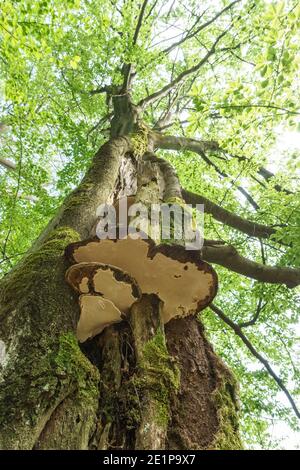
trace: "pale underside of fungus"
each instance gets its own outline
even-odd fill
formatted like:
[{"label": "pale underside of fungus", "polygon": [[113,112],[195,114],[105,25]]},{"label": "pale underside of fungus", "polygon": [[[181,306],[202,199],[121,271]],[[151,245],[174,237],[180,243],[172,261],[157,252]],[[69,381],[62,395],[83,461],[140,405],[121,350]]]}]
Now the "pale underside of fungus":
[{"label": "pale underside of fungus", "polygon": [[66,281],[80,294],[79,301],[81,313],[77,328],[77,336],[80,342],[81,342],[100,333],[105,327],[113,323],[120,322],[128,313],[134,302],[140,298],[141,292],[135,280],[121,269],[107,264],[92,262],[84,262],[74,265],[69,268],[66,274]]},{"label": "pale underside of fungus", "polygon": [[[105,320],[103,328],[95,334],[96,328],[90,336],[97,334],[106,326],[111,323],[122,320],[129,311],[132,304],[139,298],[141,293],[150,294],[156,294],[162,302],[162,316],[165,324],[172,319],[195,314],[206,307],[213,299],[217,291],[217,275],[211,266],[202,260],[199,251],[187,251],[183,246],[162,244],[156,246],[152,239],[134,238],[128,237],[116,240],[95,238],[71,244],[66,248],[66,255],[73,265],[67,272],[67,280],[76,291],[80,293],[81,315],[78,325],[78,331],[86,321],[90,307],[92,317],[97,318],[97,297],[111,301],[119,313],[115,312],[109,305],[112,321],[108,322],[104,314],[105,306],[99,307],[99,315]],[[78,339],[84,342],[83,336],[77,332]]]}]

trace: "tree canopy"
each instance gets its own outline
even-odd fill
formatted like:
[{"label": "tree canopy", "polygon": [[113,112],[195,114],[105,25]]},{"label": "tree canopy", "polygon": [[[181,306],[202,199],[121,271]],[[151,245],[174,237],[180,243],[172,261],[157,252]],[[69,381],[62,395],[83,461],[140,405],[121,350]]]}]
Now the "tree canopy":
[{"label": "tree canopy", "polygon": [[204,248],[208,257],[216,264],[220,285],[215,304],[203,312],[207,332],[217,351],[231,367],[240,382],[243,439],[248,447],[275,447],[281,444],[271,437],[273,424],[284,421],[294,430],[299,430],[299,412],[296,403],[300,393],[299,330],[299,268],[300,241],[299,151],[288,142],[295,135],[299,142],[299,78],[300,5],[297,0],[213,0],[180,2],[176,0],[2,0],[0,15],[0,107],[1,111],[0,148],[0,247],[0,269],[3,276],[27,250],[67,195],[80,182],[96,150],[108,139],[113,97],[130,89],[132,102],[141,110],[145,127],[164,133],[157,145],[161,154],[174,165],[180,178],[186,201],[205,203],[205,238],[219,243]]}]

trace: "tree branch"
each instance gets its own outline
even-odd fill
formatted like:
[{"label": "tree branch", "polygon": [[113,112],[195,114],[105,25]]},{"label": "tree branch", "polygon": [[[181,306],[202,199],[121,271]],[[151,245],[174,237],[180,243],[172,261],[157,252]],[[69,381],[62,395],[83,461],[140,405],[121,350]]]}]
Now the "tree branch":
[{"label": "tree branch", "polygon": [[[201,152],[212,151],[228,153],[220,147],[217,141],[201,141],[194,139],[189,138],[166,135],[158,133],[153,133],[152,137],[156,146],[162,149],[179,150],[186,150],[194,152],[199,154],[202,156]],[[272,172],[268,170],[261,166],[258,170],[258,174],[260,175],[267,181],[276,176]],[[293,194],[291,191],[276,184],[274,187],[276,191],[280,192],[284,192],[287,194]],[[230,155],[231,157],[236,158],[240,161],[248,161],[247,157],[243,156],[234,155]],[[206,162],[213,165],[214,165],[210,160]],[[220,172],[215,165],[215,169],[220,173]]]},{"label": "tree branch", "polygon": [[145,17],[145,20],[147,20],[151,15],[156,6],[157,6],[158,0],[154,0],[154,1],[147,14]]},{"label": "tree branch", "polygon": [[223,208],[202,195],[196,194],[189,191],[183,189],[182,191],[183,197],[187,204],[191,204],[193,205],[200,204],[204,204],[205,208],[205,211],[212,215],[217,221],[224,223],[229,226],[252,237],[261,238],[269,238],[277,231],[272,227],[247,220]]},{"label": "tree branch", "polygon": [[[213,167],[218,174],[223,177],[232,179],[228,174],[220,170],[217,165],[208,158],[205,154],[205,150],[209,150],[212,151],[217,150],[221,150],[218,143],[214,141],[200,141],[193,139],[182,137],[178,137],[165,135],[158,133],[152,133],[152,137],[154,145],[160,148],[165,149],[176,150],[180,151],[185,149],[186,150],[194,152],[200,155],[203,160],[209,165]],[[253,207],[255,210],[259,209],[259,206],[249,193],[242,187],[238,185],[236,185],[237,188],[243,195]],[[233,181],[234,185],[236,183]]]},{"label": "tree branch", "polygon": [[[148,0],[144,0],[140,10],[138,19],[137,23],[132,42],[133,47],[134,46],[136,45],[139,34],[142,24],[145,12],[148,2]],[[122,93],[126,93],[130,87],[131,83],[132,73],[132,64],[130,63],[128,64],[124,64],[123,67],[123,73],[124,77],[122,89]]]},{"label": "tree branch", "polygon": [[208,158],[204,152],[199,151],[198,153],[202,158],[209,166],[213,167],[218,174],[224,178],[229,178],[231,181],[233,186],[237,186],[236,187],[239,191],[252,206],[255,210],[259,210],[259,206],[253,198],[242,186],[238,185],[236,185],[236,180],[233,179],[233,178],[223,171],[219,169],[219,167],[212,161]]},{"label": "tree branch", "polygon": [[138,105],[142,110],[148,105],[155,101],[159,98],[166,96],[167,93],[177,85],[183,81],[188,77],[199,70],[207,61],[211,55],[213,55],[216,51],[216,47],[220,40],[227,34],[231,27],[221,33],[217,38],[211,48],[201,60],[191,68],[185,70],[181,73],[173,80],[169,84],[165,85],[162,89],[157,91],[145,98],[140,101]]},{"label": "tree branch", "polygon": [[[263,167],[260,167],[257,173],[261,176],[267,181],[272,178],[276,176],[275,174]],[[225,151],[223,150],[219,147],[218,151],[219,150],[223,152],[228,154],[231,157],[238,159],[238,161],[249,161],[248,157],[242,156],[229,154]],[[279,192],[283,192],[287,194],[293,194],[293,192],[275,183],[274,188],[274,189]],[[262,184],[261,182],[258,183]]]},{"label": "tree branch", "polygon": [[151,137],[155,146],[162,149],[175,150],[188,150],[197,153],[200,151],[209,151],[220,150],[219,144],[215,141],[202,141],[194,139],[161,134],[162,133],[156,132],[152,132]]},{"label": "tree branch", "polygon": [[[261,167],[258,172],[263,178],[267,181],[273,177],[275,177],[275,174],[266,169],[262,167]],[[293,192],[287,189],[282,187],[281,185],[275,184],[274,186],[275,190],[279,192],[283,192],[287,194],[293,194]]]},{"label": "tree branch", "polygon": [[263,108],[279,110],[287,113],[293,115],[299,115],[300,113],[295,111],[290,110],[286,108],[283,108],[273,105],[255,104],[251,105],[253,104],[246,105],[248,104],[244,104],[240,105],[223,105],[216,107],[219,109],[239,109],[244,108]]},{"label": "tree branch", "polygon": [[230,326],[235,333],[243,342],[248,349],[252,354],[255,357],[261,362],[270,375],[275,381],[279,387],[285,394],[293,409],[297,417],[300,419],[300,413],[293,398],[292,397],[281,379],[274,371],[267,360],[258,352],[243,332],[240,326],[235,323],[225,315],[223,311],[219,308],[213,304],[211,304],[210,309],[229,326]]},{"label": "tree branch", "polygon": [[2,158],[0,160],[0,165],[9,170],[16,170],[16,164],[13,162],[9,160]]},{"label": "tree branch", "polygon": [[111,92],[111,88],[108,86],[102,86],[104,87],[100,87],[96,89],[90,91],[89,94],[92,96],[96,94],[109,93]]},{"label": "tree branch", "polygon": [[257,321],[262,310],[266,307],[267,303],[266,301],[263,305],[263,299],[264,298],[260,297],[257,304],[256,311],[251,320],[245,322],[239,323],[238,327],[239,326],[241,328],[245,328],[251,326],[253,326]]},{"label": "tree branch", "polygon": [[[163,50],[163,53],[167,53],[166,54],[170,52],[175,48],[181,45],[186,41],[194,37],[200,32],[210,25],[216,20],[224,13],[233,7],[234,5],[235,4],[240,2],[240,0],[236,0],[234,1],[219,12],[212,18],[205,23],[204,23],[197,28],[193,30],[193,28],[182,38],[167,48]],[[197,22],[194,24],[197,24],[198,20]]]},{"label": "tree branch", "polygon": [[144,15],[148,2],[148,0],[144,0],[140,11],[138,20],[134,35],[133,40],[133,44],[134,46],[137,42],[138,36],[141,28]]},{"label": "tree branch", "polygon": [[230,270],[250,278],[263,282],[274,284],[283,284],[290,288],[294,288],[300,284],[300,269],[288,267],[273,266],[265,265],[255,262],[239,254],[235,247],[231,245],[203,245],[202,252],[203,259],[209,262],[218,264]]}]

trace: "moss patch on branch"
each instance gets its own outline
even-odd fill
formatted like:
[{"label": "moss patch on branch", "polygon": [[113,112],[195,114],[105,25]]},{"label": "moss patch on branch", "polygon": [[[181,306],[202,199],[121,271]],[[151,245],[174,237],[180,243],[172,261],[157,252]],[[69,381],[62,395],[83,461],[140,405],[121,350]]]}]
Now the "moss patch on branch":
[{"label": "moss patch on branch", "polygon": [[127,423],[130,428],[136,427],[140,423],[143,410],[148,406],[147,397],[149,397],[153,411],[154,420],[158,426],[166,427],[170,418],[170,401],[172,394],[176,393],[180,384],[180,372],[172,357],[168,353],[163,332],[159,329],[155,336],[145,344],[143,352],[143,357],[137,364],[138,371],[127,384],[127,391],[126,395],[129,400],[127,404]]},{"label": "moss patch on branch", "polygon": [[134,156],[138,158],[140,158],[144,155],[148,148],[148,139],[149,131],[147,127],[146,126],[144,127],[140,127],[140,129],[136,132],[130,134],[130,140],[132,147]]},{"label": "moss patch on branch", "polygon": [[79,187],[72,192],[67,198],[63,206],[65,211],[73,209],[73,208],[78,206],[84,204],[84,202],[88,202],[90,198],[90,192],[94,185],[92,182],[82,182]]},{"label": "moss patch on branch", "polygon": [[155,336],[145,344],[143,352],[143,359],[139,362],[138,366],[147,373],[159,376],[170,388],[177,390],[180,384],[180,373],[179,369],[175,363],[173,358],[169,355],[166,344],[164,335],[161,329],[159,329]]}]

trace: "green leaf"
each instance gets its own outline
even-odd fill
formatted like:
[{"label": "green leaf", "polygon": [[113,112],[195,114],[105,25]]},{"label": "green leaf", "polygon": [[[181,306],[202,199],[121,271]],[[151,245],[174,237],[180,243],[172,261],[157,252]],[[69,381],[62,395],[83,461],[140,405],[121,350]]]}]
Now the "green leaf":
[{"label": "green leaf", "polygon": [[77,69],[78,67],[79,61],[80,63],[81,57],[77,55],[73,57],[69,64],[72,69]]},{"label": "green leaf", "polygon": [[261,76],[263,77],[265,76],[268,69],[268,65],[265,65],[260,72]]}]

